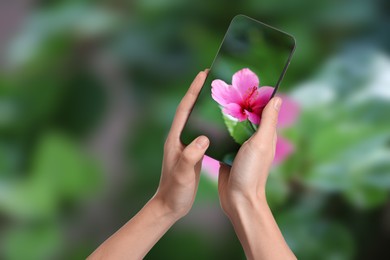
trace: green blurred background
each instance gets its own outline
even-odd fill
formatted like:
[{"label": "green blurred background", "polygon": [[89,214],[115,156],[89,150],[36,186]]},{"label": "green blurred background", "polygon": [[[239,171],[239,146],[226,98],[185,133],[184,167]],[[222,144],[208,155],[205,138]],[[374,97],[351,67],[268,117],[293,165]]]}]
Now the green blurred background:
[{"label": "green blurred background", "polygon": [[[267,187],[268,200],[285,237],[299,259],[390,259],[390,227],[390,56],[390,3],[385,0],[280,1],[276,0],[227,1],[161,0],[43,1],[22,0],[0,2],[0,259],[83,259],[138,211],[154,193],[158,185],[165,138],[177,106],[197,72],[210,66],[229,23],[234,15],[242,13],[288,32],[297,38],[297,50],[280,88],[301,105],[300,119],[291,127],[279,133],[295,144],[295,152],[272,170]],[[231,225],[220,209],[214,180],[203,174],[195,204],[191,212],[171,229],[148,254],[147,259],[241,259],[245,257]]]}]

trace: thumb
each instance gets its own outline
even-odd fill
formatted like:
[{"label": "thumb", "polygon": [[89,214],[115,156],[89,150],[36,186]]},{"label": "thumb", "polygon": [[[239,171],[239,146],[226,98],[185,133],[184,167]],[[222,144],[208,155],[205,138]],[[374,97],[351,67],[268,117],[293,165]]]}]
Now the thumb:
[{"label": "thumb", "polygon": [[273,142],[275,133],[276,133],[276,128],[278,120],[278,114],[282,103],[282,99],[279,97],[273,97],[268,103],[264,109],[262,113],[260,126],[259,127],[253,138],[257,141],[254,142],[265,142],[269,141]]},{"label": "thumb", "polygon": [[205,135],[204,137],[203,135],[198,137],[194,140],[188,145],[185,148],[181,154],[181,156],[179,160],[179,164],[181,164],[181,166],[188,167],[194,167],[202,158],[209,145],[209,140]]}]

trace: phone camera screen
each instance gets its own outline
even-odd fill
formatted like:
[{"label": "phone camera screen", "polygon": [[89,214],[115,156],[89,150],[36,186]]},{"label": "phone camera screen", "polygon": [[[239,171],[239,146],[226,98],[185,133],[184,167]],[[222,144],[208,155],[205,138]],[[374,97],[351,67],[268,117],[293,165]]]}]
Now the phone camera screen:
[{"label": "phone camera screen", "polygon": [[181,135],[181,139],[184,144],[188,144],[199,135],[206,135],[210,140],[210,146],[206,152],[208,156],[231,165],[240,147],[257,129],[261,123],[261,114],[264,107],[273,96],[278,88],[284,75],[295,48],[295,39],[290,35],[272,27],[243,15],[237,15],[231,22],[223,41],[210,69],[208,76],[189,117]]}]

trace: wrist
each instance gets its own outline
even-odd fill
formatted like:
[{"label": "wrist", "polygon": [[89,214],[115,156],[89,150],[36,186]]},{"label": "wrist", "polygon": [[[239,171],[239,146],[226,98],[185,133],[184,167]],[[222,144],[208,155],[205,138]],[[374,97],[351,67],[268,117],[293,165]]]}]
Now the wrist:
[{"label": "wrist", "polygon": [[296,258],[287,245],[281,233],[264,196],[242,196],[240,202],[235,204],[228,216],[242,245],[247,259],[296,259]]},{"label": "wrist", "polygon": [[181,218],[181,216],[166,206],[162,199],[156,196],[153,196],[148,203],[155,217],[159,219],[162,219],[169,222],[174,223]]},{"label": "wrist", "polygon": [[247,212],[251,212],[255,211],[259,212],[260,208],[267,207],[268,207],[268,204],[266,200],[265,193],[239,193],[235,194],[232,194],[230,201],[229,207],[226,212],[228,216],[231,220],[235,220],[239,219],[241,215]]}]

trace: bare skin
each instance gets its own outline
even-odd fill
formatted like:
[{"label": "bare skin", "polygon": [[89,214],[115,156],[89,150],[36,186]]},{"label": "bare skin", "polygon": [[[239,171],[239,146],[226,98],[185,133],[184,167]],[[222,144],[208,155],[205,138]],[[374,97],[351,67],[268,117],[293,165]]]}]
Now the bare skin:
[{"label": "bare skin", "polygon": [[[137,214],[115,233],[98,247],[87,259],[142,259],[175,222],[186,215],[192,207],[196,194],[199,182],[202,159],[209,145],[209,139],[205,136],[198,137],[186,146],[181,143],[180,136],[188,117],[207,76],[208,69],[198,74],[177,108],[172,125],[164,145],[164,154],[160,182],[156,193]],[[231,221],[248,259],[295,259],[294,255],[288,247],[277,225],[267,204],[265,196],[265,185],[269,170],[275,153],[277,116],[281,102],[281,98],[273,98],[266,107],[263,112],[261,125],[258,130],[241,148],[232,167],[221,163],[218,189],[222,208]]]},{"label": "bare skin", "polygon": [[260,126],[254,135],[243,144],[235,158],[232,167],[222,163],[219,171],[218,190],[222,209],[231,221],[248,259],[296,259],[295,255],[291,252],[282,235],[267,203],[265,193],[265,188],[267,179],[272,162],[274,158],[277,138],[276,129],[278,114],[282,100],[278,97],[274,97],[267,105],[263,111]]}]

